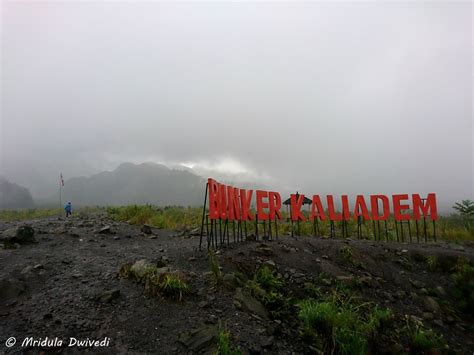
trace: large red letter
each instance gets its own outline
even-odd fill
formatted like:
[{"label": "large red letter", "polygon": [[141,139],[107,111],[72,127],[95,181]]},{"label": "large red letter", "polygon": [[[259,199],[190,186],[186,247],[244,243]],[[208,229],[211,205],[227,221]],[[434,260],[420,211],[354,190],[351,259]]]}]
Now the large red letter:
[{"label": "large red letter", "polygon": [[227,186],[227,192],[228,214],[228,219],[231,220],[240,220],[240,204],[238,192],[238,189],[230,186]]},{"label": "large red letter", "polygon": [[[371,198],[371,205],[372,219],[375,220],[387,220],[390,214],[390,210],[389,201],[388,197],[384,195],[371,195],[370,200]],[[378,200],[382,200],[382,204],[383,214],[379,216]]]},{"label": "large red letter", "polygon": [[412,194],[413,204],[413,213],[415,220],[420,220],[420,210],[425,217],[430,216],[432,220],[438,220],[437,209],[436,195],[433,193],[429,193],[426,199],[426,201],[424,204],[419,194]]},{"label": "large red letter", "polygon": [[280,194],[277,192],[269,192],[269,203],[270,219],[274,221],[276,217],[281,220],[282,219],[282,215],[280,210],[282,205],[281,198]]},{"label": "large red letter", "polygon": [[212,219],[218,219],[219,217],[219,194],[218,183],[214,180],[210,178],[208,180],[209,202],[209,218]]},{"label": "large red letter", "polygon": [[365,221],[370,219],[368,209],[363,195],[357,195],[354,210],[354,217],[353,215],[354,220],[358,220],[358,217],[362,215]]},{"label": "large red letter", "polygon": [[226,220],[227,218],[227,192],[226,185],[222,184],[218,184],[219,188],[219,216],[221,219]]},{"label": "large red letter", "polygon": [[322,204],[319,195],[313,195],[312,201],[311,216],[311,220],[315,220],[313,219],[318,218],[323,222],[326,218]]},{"label": "large red letter", "polygon": [[402,213],[403,210],[407,210],[411,206],[404,204],[406,205],[402,205],[401,202],[403,200],[408,200],[408,194],[400,194],[398,195],[392,195],[393,204],[394,212],[394,216],[397,221],[408,220],[410,219],[410,215],[406,213]]},{"label": "large red letter", "polygon": [[327,201],[328,205],[329,217],[331,221],[341,221],[343,218],[341,213],[336,213],[335,210],[334,202],[333,197],[332,195],[327,195]]},{"label": "large red letter", "polygon": [[253,190],[249,190],[247,191],[244,189],[240,189],[241,209],[242,215],[242,219],[243,221],[252,220],[254,219],[251,213],[250,212],[250,207],[252,198]]},{"label": "large red letter", "polygon": [[346,220],[350,220],[350,214],[349,207],[348,196],[346,195],[342,195],[341,198],[342,204],[343,218]]},{"label": "large red letter", "polygon": [[263,198],[268,198],[268,192],[266,191],[258,190],[256,191],[256,195],[257,215],[259,220],[268,220],[269,218],[269,214],[264,211],[264,209],[268,209],[269,205],[269,203],[263,201]]},{"label": "large red letter", "polygon": [[291,203],[291,210],[292,220],[295,221],[302,220],[304,222],[305,218],[301,211],[301,208],[303,204],[304,200],[304,195],[302,194],[298,196],[298,200],[296,199],[297,195],[296,194],[292,194],[290,195]]}]

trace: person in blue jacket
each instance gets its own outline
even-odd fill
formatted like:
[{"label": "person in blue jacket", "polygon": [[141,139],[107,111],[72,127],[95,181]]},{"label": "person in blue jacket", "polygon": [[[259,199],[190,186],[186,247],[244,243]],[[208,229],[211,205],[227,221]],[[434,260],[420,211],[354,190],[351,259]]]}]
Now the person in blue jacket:
[{"label": "person in blue jacket", "polygon": [[71,215],[72,215],[72,206],[71,202],[69,202],[65,205],[66,217],[67,217]]}]

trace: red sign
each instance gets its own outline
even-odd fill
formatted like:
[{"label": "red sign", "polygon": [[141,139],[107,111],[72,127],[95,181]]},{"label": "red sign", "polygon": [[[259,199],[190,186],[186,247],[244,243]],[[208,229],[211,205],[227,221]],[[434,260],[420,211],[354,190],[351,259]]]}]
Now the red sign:
[{"label": "red sign", "polygon": [[[413,219],[418,220],[422,217],[428,217],[432,220],[438,220],[436,197],[435,193],[429,193],[425,199],[418,194],[398,194],[390,196],[382,195],[372,195],[367,199],[362,195],[357,195],[353,203],[350,203],[348,195],[340,196],[342,211],[337,211],[333,195],[328,195],[323,199],[318,195],[312,195],[310,209],[306,215],[302,212],[305,199],[305,194],[290,194],[291,220],[296,221],[312,221],[316,219],[323,221],[327,219],[333,221],[356,220],[360,217],[366,220],[387,220],[392,213],[397,221],[401,221]],[[259,221],[282,219],[282,201],[279,193],[272,191],[255,190],[240,189],[219,183],[209,177],[208,181],[209,201],[209,215],[211,219],[246,221],[254,220],[255,216],[251,213],[251,204],[255,199],[256,207],[256,216]]]}]

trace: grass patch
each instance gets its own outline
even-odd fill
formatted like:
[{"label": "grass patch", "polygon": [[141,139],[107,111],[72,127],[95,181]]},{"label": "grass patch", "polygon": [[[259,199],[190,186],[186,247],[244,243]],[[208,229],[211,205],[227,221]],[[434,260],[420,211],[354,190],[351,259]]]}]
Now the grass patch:
[{"label": "grass patch", "polygon": [[438,264],[437,257],[435,256],[428,256],[426,259],[426,263],[429,270],[431,271],[435,271],[437,268]]},{"label": "grass patch", "polygon": [[32,209],[10,210],[0,210],[0,221],[10,222],[41,218],[56,217],[65,211],[56,208],[52,209],[46,208],[42,208],[38,209]]},{"label": "grass patch", "polygon": [[270,291],[273,290],[277,290],[281,288],[283,284],[283,283],[275,274],[275,272],[266,266],[260,268],[255,275],[255,281],[263,288]]},{"label": "grass patch", "polygon": [[284,284],[283,280],[275,274],[277,273],[266,266],[263,266],[254,274],[253,279],[247,281],[245,288],[251,292],[249,293],[263,304],[272,316],[272,317],[276,319],[284,317],[287,313],[289,308],[289,302],[282,292]]},{"label": "grass patch", "polygon": [[384,309],[369,303],[358,303],[355,297],[340,293],[335,290],[333,294],[319,300],[310,298],[306,299],[299,303],[299,308],[298,317],[302,323],[303,336],[310,341],[326,353],[353,354],[365,354],[370,352],[371,344],[375,341],[376,337],[392,319],[393,315],[390,309]]},{"label": "grass patch", "polygon": [[131,206],[113,207],[107,208],[107,212],[111,218],[117,221],[123,221],[135,225],[148,224],[155,227],[175,230],[200,228],[202,215],[202,209],[200,208],[171,206],[169,207],[160,208],[150,205],[129,205]]},{"label": "grass patch", "polygon": [[407,324],[404,329],[404,333],[408,338],[410,353],[430,353],[433,351],[437,351],[441,350],[445,346],[445,342],[442,336],[436,333],[431,329],[425,328],[421,322],[410,322],[407,318]]},{"label": "grass patch", "polygon": [[187,284],[184,280],[181,274],[177,273],[162,274],[161,281],[159,284],[159,288],[162,293],[166,296],[173,298],[179,301],[181,301],[184,294],[189,293],[189,288]]},{"label": "grass patch", "polygon": [[243,353],[240,349],[232,347],[231,342],[231,337],[230,333],[227,329],[223,328],[219,329],[217,344],[217,351],[213,354],[216,355],[240,355]]},{"label": "grass patch", "polygon": [[220,285],[222,282],[223,277],[217,257],[216,253],[213,249],[209,249],[208,256],[209,267],[216,285]]},{"label": "grass patch", "polygon": [[153,265],[142,262],[138,262],[134,264],[127,263],[121,266],[119,273],[121,277],[132,280],[145,285],[145,291],[154,296],[160,294],[165,297],[173,299],[177,301],[181,301],[184,295],[189,293],[190,289],[182,273],[178,271],[168,272],[166,267],[162,268],[159,268]]}]

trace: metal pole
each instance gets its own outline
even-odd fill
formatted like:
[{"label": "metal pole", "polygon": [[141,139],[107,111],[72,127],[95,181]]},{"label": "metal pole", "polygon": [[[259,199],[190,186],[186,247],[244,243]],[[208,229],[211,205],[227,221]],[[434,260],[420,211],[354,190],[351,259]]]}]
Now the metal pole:
[{"label": "metal pole", "polygon": [[60,174],[59,189],[59,219],[61,218],[62,214],[62,181],[61,176]]},{"label": "metal pole", "polygon": [[419,227],[418,220],[415,220],[416,230],[417,241],[419,244]]},{"label": "metal pole", "polygon": [[202,241],[204,229],[204,224],[206,212],[206,208],[208,189],[208,183],[206,183],[205,196],[203,207],[202,217],[201,230],[200,237],[199,250],[201,250]]},{"label": "metal pole", "polygon": [[397,220],[395,220],[395,224],[396,234],[397,242],[399,242],[399,238],[398,225]]}]

